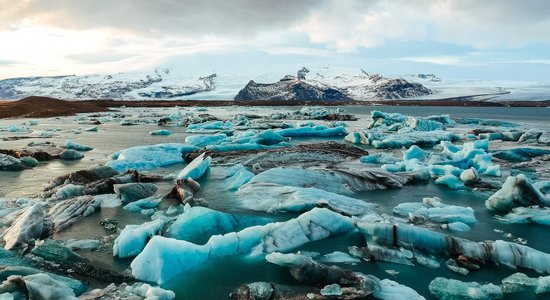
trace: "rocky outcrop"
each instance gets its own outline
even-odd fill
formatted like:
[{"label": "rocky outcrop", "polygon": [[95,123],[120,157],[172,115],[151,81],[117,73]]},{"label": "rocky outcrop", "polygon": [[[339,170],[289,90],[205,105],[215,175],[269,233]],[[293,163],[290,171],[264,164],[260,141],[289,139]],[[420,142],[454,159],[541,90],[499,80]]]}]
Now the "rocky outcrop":
[{"label": "rocky outcrop", "polygon": [[[432,93],[431,90],[423,86],[422,84],[408,81],[403,79],[390,79],[374,87],[373,90],[375,94],[375,98],[380,99],[396,99],[412,97],[418,97],[428,95]],[[365,100],[363,99],[356,99],[359,100]]]},{"label": "rocky outcrop", "polygon": [[332,87],[320,85],[314,85],[305,81],[303,81],[293,76],[287,75],[278,82],[265,84],[253,82],[252,80],[233,98],[237,101],[257,100],[280,101],[292,101],[296,100],[311,101],[342,101],[353,100],[339,89]]}]

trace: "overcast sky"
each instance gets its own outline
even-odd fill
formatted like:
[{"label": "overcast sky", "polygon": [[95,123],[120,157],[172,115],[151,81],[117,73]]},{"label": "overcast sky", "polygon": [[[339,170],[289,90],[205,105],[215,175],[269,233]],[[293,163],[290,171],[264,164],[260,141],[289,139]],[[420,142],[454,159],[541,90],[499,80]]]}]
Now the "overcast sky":
[{"label": "overcast sky", "polygon": [[248,0],[0,0],[0,78],[27,76],[103,73],[152,68],[172,64],[195,73],[208,73],[213,70],[240,73],[242,69],[293,68],[303,65],[321,66],[328,65],[363,68],[371,72],[394,74],[433,72],[446,77],[550,81],[550,1],[544,0]]}]

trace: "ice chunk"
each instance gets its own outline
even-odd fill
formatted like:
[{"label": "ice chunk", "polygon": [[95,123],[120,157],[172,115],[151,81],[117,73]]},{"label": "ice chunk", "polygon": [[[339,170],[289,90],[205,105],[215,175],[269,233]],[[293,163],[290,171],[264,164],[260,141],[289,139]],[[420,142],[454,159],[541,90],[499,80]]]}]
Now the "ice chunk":
[{"label": "ice chunk", "polygon": [[391,154],[383,152],[379,153],[373,154],[369,154],[368,156],[364,156],[360,158],[360,161],[364,163],[388,164],[391,164],[396,163],[402,161],[399,158]]},{"label": "ice chunk", "polygon": [[26,167],[31,168],[32,168],[36,167],[39,163],[39,161],[33,157],[27,156],[25,157],[21,157],[20,159],[21,163],[23,163]]},{"label": "ice chunk", "polygon": [[543,132],[539,137],[537,142],[539,143],[537,144],[547,145],[545,146],[550,146],[550,132]]},{"label": "ice chunk", "polygon": [[360,223],[357,224],[359,229],[365,236],[366,240],[372,240],[378,244],[387,245],[399,246],[413,250],[423,251],[435,254],[444,254],[448,256],[452,254],[454,258],[461,255],[482,262],[492,261],[496,264],[502,264],[513,268],[518,267],[529,268],[541,273],[550,273],[550,254],[544,253],[529,247],[499,240],[492,242],[491,241],[478,243],[432,231],[427,229],[408,225],[394,225],[379,223]]},{"label": "ice chunk", "polygon": [[417,293],[417,292],[409,287],[400,284],[394,281],[387,279],[382,279],[380,283],[379,289],[374,291],[373,296],[378,299],[387,300],[399,300],[403,299],[412,300],[425,300],[425,298]]},{"label": "ice chunk", "polygon": [[217,134],[213,135],[192,135],[185,138],[185,142],[198,147],[204,147],[210,145],[216,145],[227,140],[227,138],[228,138],[226,134]]},{"label": "ice chunk", "polygon": [[139,225],[127,225],[121,232],[119,236],[115,239],[113,247],[113,256],[117,256],[123,258],[136,256],[141,252],[149,240],[154,236],[160,233],[164,226],[164,221],[160,220],[155,220]]},{"label": "ice chunk", "polygon": [[85,155],[76,150],[72,149],[67,149],[60,153],[60,159],[67,160],[78,160],[83,158],[84,156]]},{"label": "ice chunk", "polygon": [[25,246],[32,242],[48,235],[51,231],[51,230],[46,223],[45,209],[45,204],[40,202],[26,208],[23,212],[4,233],[3,238],[5,243],[4,248],[9,250],[19,245]]},{"label": "ice chunk", "polygon": [[20,171],[26,169],[26,167],[24,163],[18,159],[9,155],[3,154],[0,153],[0,171]]},{"label": "ice chunk", "polygon": [[80,144],[72,141],[73,140],[67,139],[64,145],[64,147],[67,149],[71,149],[79,151],[89,151],[94,149],[93,147],[85,145]]},{"label": "ice chunk", "polygon": [[22,276],[16,276],[18,275],[9,276],[0,286],[0,290],[18,292],[24,295],[28,299],[56,299],[77,300],[75,294],[71,288],[45,274],[32,274],[34,275]]},{"label": "ice chunk", "polygon": [[539,140],[538,139],[542,134],[542,132],[534,131],[526,131],[528,132],[524,132],[522,136],[519,138],[518,143],[535,143]]},{"label": "ice chunk", "polygon": [[462,222],[452,222],[448,224],[443,226],[442,227],[447,229],[451,231],[461,232],[465,232],[471,230],[470,226]]},{"label": "ice chunk", "polygon": [[133,147],[116,152],[113,155],[113,161],[109,161],[106,165],[113,168],[118,172],[122,172],[131,169],[140,171],[153,169],[177,163],[183,162],[183,156],[192,151],[200,149],[195,146],[187,144],[169,143],[164,144],[161,144]]},{"label": "ice chunk", "polygon": [[435,182],[437,184],[445,185],[450,188],[453,189],[458,190],[462,190],[466,189],[466,188],[463,182],[457,177],[453,175],[445,175],[443,176],[438,178]]},{"label": "ice chunk", "polygon": [[112,208],[117,207],[122,205],[122,202],[118,195],[114,194],[103,194],[94,196],[98,201],[101,201],[101,205],[99,205],[103,208]]},{"label": "ice chunk", "polygon": [[348,169],[318,169],[284,168],[280,167],[267,170],[258,174],[251,179],[247,185],[260,182],[265,183],[274,183],[282,185],[301,187],[312,187],[339,194],[351,194],[362,191],[392,188],[400,188],[411,180],[411,177],[402,175],[392,174],[378,168]]},{"label": "ice chunk", "polygon": [[531,292],[535,292],[536,294],[549,293],[550,291],[550,276],[547,276],[535,278],[531,278],[524,274],[519,272],[511,275],[507,277],[502,280],[502,289],[504,293],[508,293]]},{"label": "ice chunk", "polygon": [[150,135],[167,136],[172,134],[172,131],[163,129],[164,130],[156,130],[149,132]]},{"label": "ice chunk", "polygon": [[361,260],[350,255],[346,253],[338,251],[337,251],[324,255],[316,260],[320,262],[329,263],[359,263]]},{"label": "ice chunk", "polygon": [[318,126],[283,129],[275,131],[278,134],[284,137],[318,137],[339,136],[343,136],[347,135],[347,131],[346,131],[345,127],[338,127],[330,128],[326,126],[322,125],[318,125]]},{"label": "ice chunk", "polygon": [[133,212],[137,212],[146,215],[152,215],[156,212],[154,208],[162,201],[163,197],[156,197],[152,196],[154,197],[149,197],[132,202],[129,203],[123,207],[125,209]]},{"label": "ice chunk", "polygon": [[210,121],[212,122],[208,122],[196,124],[192,124],[187,127],[187,132],[209,132],[213,131],[230,130],[234,127],[233,126],[232,122],[228,121]]},{"label": "ice chunk", "polygon": [[126,287],[126,291],[136,295],[144,298],[144,300],[171,300],[175,298],[175,293],[172,291],[164,289],[160,287],[152,286],[146,283],[135,283],[132,285]]},{"label": "ice chunk", "polygon": [[427,158],[429,154],[428,152],[423,150],[419,147],[415,145],[413,145],[407,150],[403,153],[403,159],[405,160],[418,159],[419,161],[423,161]]},{"label": "ice chunk", "polygon": [[469,184],[477,182],[481,180],[480,176],[476,169],[472,167],[465,170],[460,174],[460,179],[465,184]]},{"label": "ice chunk", "polygon": [[204,152],[192,161],[182,170],[177,174],[176,179],[188,179],[190,178],[194,180],[201,178],[209,167],[212,159],[209,155],[205,159],[206,152]]},{"label": "ice chunk", "polygon": [[237,197],[235,201],[236,206],[247,209],[260,211],[273,212],[298,212],[307,211],[315,207],[327,207],[332,210],[347,215],[361,215],[373,212],[376,205],[365,202],[360,200],[314,188],[305,188],[289,186],[284,186],[276,184],[255,182],[247,184],[240,188],[237,193]]},{"label": "ice chunk", "polygon": [[518,206],[528,206],[533,205],[550,206],[550,201],[549,197],[545,195],[537,188],[533,184],[524,174],[520,174],[515,177],[511,176],[507,178],[501,189],[491,195],[485,203],[486,207],[491,210],[497,210],[506,211]]},{"label": "ice chunk", "polygon": [[393,210],[393,212],[401,216],[408,217],[412,222],[418,219],[423,220],[427,220],[438,223],[446,223],[461,222],[469,224],[473,224],[477,222],[472,208],[466,207],[443,204],[439,198],[435,197],[436,198],[424,198],[423,203],[402,203],[396,206]]},{"label": "ice chunk", "polygon": [[98,210],[101,204],[101,199],[86,195],[58,202],[53,206],[50,209],[48,213],[53,225],[54,232],[59,232],[70,226],[85,217],[89,216]]},{"label": "ice chunk", "polygon": [[205,207],[196,206],[186,209],[166,231],[165,236],[181,240],[185,240],[194,243],[204,242],[213,235],[218,234],[225,234],[231,232],[238,231],[250,226],[267,224],[268,220],[262,217],[239,215],[235,215],[216,211]]},{"label": "ice chunk", "polygon": [[535,206],[531,207],[517,207],[512,209],[511,212],[498,219],[504,222],[511,223],[531,223],[550,226],[550,210],[547,208],[542,208]]},{"label": "ice chunk", "polygon": [[545,149],[533,148],[516,148],[514,149],[502,150],[494,152],[493,156],[497,158],[507,160],[513,162],[521,162],[530,161],[531,159],[536,157],[550,154],[550,150]]},{"label": "ice chunk", "polygon": [[342,288],[337,284],[332,284],[324,286],[320,291],[320,294],[324,296],[341,296],[342,294]]},{"label": "ice chunk", "polygon": [[230,168],[227,172],[228,175],[225,180],[225,185],[226,189],[230,190],[234,190],[239,188],[248,182],[254,177],[254,173],[248,171],[243,165],[239,164]]},{"label": "ice chunk", "polygon": [[115,193],[119,196],[123,203],[127,203],[146,198],[151,196],[156,193],[158,189],[155,184],[151,183],[126,183],[124,184],[115,184],[113,187]]},{"label": "ice chunk", "polygon": [[429,283],[429,289],[431,294],[440,299],[456,300],[463,299],[481,299],[479,300],[499,299],[503,298],[503,293],[500,287],[493,284],[488,284],[482,285],[476,282],[464,282],[457,280],[440,277],[437,277]]},{"label": "ice chunk", "polygon": [[273,223],[262,226],[253,226],[240,231],[211,237],[205,245],[199,245],[188,242],[157,236],[153,237],[143,250],[131,263],[132,273],[137,279],[162,284],[177,276],[186,274],[202,265],[209,260],[238,255],[260,255],[277,251],[288,251],[307,243],[325,238],[332,235],[348,232],[355,229],[351,219],[325,209],[317,208],[301,215],[297,218],[281,223]]}]

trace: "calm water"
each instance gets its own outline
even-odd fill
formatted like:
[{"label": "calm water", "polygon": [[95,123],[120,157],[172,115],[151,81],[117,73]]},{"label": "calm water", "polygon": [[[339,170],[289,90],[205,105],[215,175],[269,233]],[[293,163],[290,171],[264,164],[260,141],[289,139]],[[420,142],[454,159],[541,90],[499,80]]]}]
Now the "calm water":
[{"label": "calm water", "polygon": [[[138,145],[172,142],[183,142],[188,133],[181,127],[169,127],[175,133],[170,136],[151,136],[148,132],[159,128],[155,125],[120,126],[117,121],[99,125],[99,131],[76,134],[71,129],[90,125],[79,125],[73,117],[55,119],[39,119],[39,125],[29,127],[37,132],[59,127],[61,136],[47,139],[26,139],[8,142],[0,140],[0,148],[16,148],[25,146],[30,141],[51,141],[61,146],[67,138],[95,147],[94,151],[86,152],[84,160],[69,162],[59,160],[42,163],[36,168],[19,172],[0,172],[0,197],[23,197],[37,195],[52,178],[93,165],[107,162],[114,151]],[[483,206],[489,194],[480,192],[453,191],[431,183],[408,186],[402,189],[361,193],[354,196],[365,201],[379,204],[381,212],[391,214],[393,207],[402,202],[419,202],[424,197],[438,196],[448,204],[474,207],[478,221],[470,232],[455,235],[478,241],[500,239],[512,241],[493,230],[497,229],[528,240],[528,245],[545,252],[550,252],[548,228],[534,225],[505,225],[495,219]],[[233,258],[208,263],[199,271],[178,278],[164,286],[175,291],[178,299],[225,299],[230,291],[242,284],[257,281],[269,281],[292,285],[296,284],[285,269],[267,263],[262,259]],[[389,112],[397,112],[415,116],[425,116],[449,113],[453,118],[484,118],[506,120],[525,124],[525,128],[540,128],[550,130],[550,110],[546,108],[485,108],[463,107],[376,107],[354,106],[342,108],[360,118],[359,122],[349,122],[350,130],[363,128],[368,122],[370,111],[374,109]],[[346,268],[383,278],[388,278],[411,287],[429,299],[428,283],[436,276],[459,279],[464,281],[497,282],[516,271],[500,267],[490,267],[463,277],[444,268],[430,269],[420,266],[413,267],[381,262],[364,262],[354,265],[340,265]],[[120,221],[120,225],[137,224],[147,221],[147,217],[117,208],[104,210],[84,220],[80,223],[55,236],[56,239],[83,238],[96,238],[104,233],[97,223],[104,217],[114,217]],[[233,211],[232,202],[235,193],[224,190],[222,178],[218,174],[218,170],[215,166],[200,182],[202,186],[199,196],[210,202],[211,208],[224,211]],[[357,232],[327,239],[306,245],[295,250],[317,251],[324,254],[336,251],[346,252],[349,245],[364,245],[364,240]],[[127,269],[131,260],[116,259],[107,253],[83,252],[83,254],[99,265],[117,270]],[[230,108],[209,108],[208,113],[223,117],[238,113],[244,109],[253,114],[266,115],[274,111],[296,110],[300,107],[254,108]],[[178,109],[124,109],[135,118],[159,119],[155,117],[147,117],[147,113],[174,114]],[[165,174],[180,170],[185,164],[179,164],[154,171]],[[0,127],[24,123],[23,119],[0,120]],[[30,135],[4,132],[0,132],[0,137]],[[312,143],[313,139],[293,139],[294,143]],[[549,299],[542,296],[520,295],[526,299]],[[288,219],[296,215],[278,215],[274,220]],[[400,273],[391,277],[384,271],[392,269]],[[169,189],[169,185],[161,187],[161,192]],[[524,270],[520,270],[531,276],[537,275]],[[514,299],[520,296],[515,294],[506,299]],[[340,137],[322,140],[342,140]]]}]

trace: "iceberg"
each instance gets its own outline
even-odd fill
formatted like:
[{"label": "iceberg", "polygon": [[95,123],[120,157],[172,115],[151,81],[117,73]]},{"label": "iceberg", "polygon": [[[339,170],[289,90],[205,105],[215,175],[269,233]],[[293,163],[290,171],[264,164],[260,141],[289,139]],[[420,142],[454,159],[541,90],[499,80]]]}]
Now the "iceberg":
[{"label": "iceberg", "polygon": [[463,182],[457,177],[453,175],[445,175],[436,179],[435,183],[438,184],[444,185],[452,189],[457,190],[462,190],[466,189],[466,188]]},{"label": "iceberg", "polygon": [[190,178],[194,180],[201,178],[209,167],[212,159],[209,155],[205,159],[206,152],[204,152],[192,161],[182,170],[176,175],[176,179],[188,179]]},{"label": "iceberg", "polygon": [[308,169],[285,167],[279,167],[267,170],[256,175],[245,185],[241,189],[249,185],[256,183],[274,183],[282,185],[300,187],[312,187],[334,193],[348,195],[363,191],[393,188],[400,188],[413,179],[411,176],[396,174],[392,174],[378,168],[344,169],[322,169],[312,168]]},{"label": "iceberg", "polygon": [[0,171],[20,171],[26,169],[26,167],[24,163],[20,160],[16,158],[9,155],[3,154],[0,153]]},{"label": "iceberg", "polygon": [[59,158],[65,160],[78,160],[83,158],[84,156],[85,155],[76,150],[72,149],[66,149],[66,150],[60,153]]},{"label": "iceberg", "polygon": [[8,250],[20,245],[24,247],[39,239],[46,237],[51,233],[51,228],[48,226],[45,213],[45,203],[38,202],[31,206],[26,207],[22,213],[4,233],[3,238],[5,243],[4,248]]},{"label": "iceberg", "polygon": [[238,255],[259,255],[282,251],[287,251],[313,241],[323,239],[329,236],[349,232],[355,229],[351,219],[323,208],[314,208],[314,209],[286,222],[249,227],[238,232],[212,236],[205,245],[199,245],[188,242],[157,236],[153,237],[139,255],[131,263],[132,274],[139,280],[162,284],[177,276],[180,276],[198,268],[209,260]]},{"label": "iceberg", "polygon": [[550,255],[526,246],[499,240],[495,241],[477,242],[459,238],[422,228],[404,224],[396,225],[364,222],[356,224],[367,240],[371,240],[378,244],[396,247],[396,246],[411,250],[422,251],[434,254],[443,254],[447,256],[457,257],[461,256],[471,260],[483,263],[492,262],[498,265],[502,264],[509,267],[514,268],[520,267],[534,270],[540,273],[550,273]]},{"label": "iceberg", "polygon": [[497,158],[506,160],[512,162],[524,162],[529,161],[536,157],[550,154],[550,150],[545,149],[533,148],[516,148],[514,149],[502,150],[494,152],[493,156]]},{"label": "iceberg", "polygon": [[267,224],[268,222],[266,218],[254,216],[237,215],[220,212],[204,207],[196,206],[194,207],[186,207],[184,213],[178,216],[174,223],[169,226],[164,235],[164,236],[181,240],[197,243],[208,240],[211,236],[218,234],[225,234],[231,232],[235,232],[251,226]]},{"label": "iceberg", "polygon": [[550,198],[544,194],[523,174],[520,174],[516,176],[511,176],[507,178],[501,189],[492,194],[485,203],[485,205],[489,210],[500,211],[506,211],[518,206],[529,206],[533,205],[550,206]]},{"label": "iceberg", "polygon": [[517,207],[512,209],[510,213],[498,218],[501,221],[508,223],[530,223],[542,225],[550,226],[550,210],[547,208],[541,208],[537,206],[531,207]]},{"label": "iceberg", "polygon": [[536,294],[550,293],[550,276],[543,276],[536,278],[532,278],[522,273],[517,272],[503,279],[501,287],[504,293],[532,292]]},{"label": "iceberg", "polygon": [[422,203],[413,202],[411,203],[402,203],[396,206],[393,210],[393,212],[401,216],[408,217],[411,221],[420,220],[427,220],[438,223],[449,223],[460,222],[468,224],[473,224],[477,222],[473,209],[469,207],[456,206],[452,205],[448,205],[441,202],[441,199],[435,197],[433,198],[424,198]]},{"label": "iceberg", "polygon": [[385,164],[391,164],[396,163],[401,161],[402,160],[392,154],[381,152],[383,153],[369,154],[368,156],[364,156],[359,159],[363,163]]},{"label": "iceberg", "polygon": [[173,134],[172,131],[168,130],[155,130],[148,133],[151,135],[166,136]]},{"label": "iceberg", "polygon": [[99,210],[101,203],[101,198],[97,198],[87,195],[57,202],[56,204],[49,209],[48,216],[53,224],[53,231],[57,233],[79,221],[83,218],[89,216]]},{"label": "iceberg", "polygon": [[210,132],[215,131],[230,130],[234,127],[233,126],[232,122],[228,121],[210,121],[212,122],[208,122],[188,125],[187,128],[187,132]]},{"label": "iceberg", "polygon": [[148,197],[143,199],[142,199],[126,204],[123,208],[126,210],[139,213],[150,216],[154,214],[155,212],[155,207],[157,207],[163,199],[163,197]]},{"label": "iceberg", "polygon": [[72,289],[63,283],[53,279],[49,276],[45,274],[33,274],[31,275],[23,276],[13,275],[8,277],[0,286],[0,293],[9,292],[14,292],[6,299],[15,299],[13,294],[21,294],[28,299],[57,299],[76,300],[78,299]]},{"label": "iceberg", "polygon": [[138,146],[118,151],[113,154],[113,160],[108,162],[105,164],[118,172],[122,172],[131,169],[140,171],[149,170],[173,164],[184,162],[183,156],[188,153],[200,149],[197,147],[189,144],[165,143],[166,144],[161,144],[142,146]]},{"label": "iceberg", "polygon": [[225,134],[215,134],[213,135],[192,135],[185,138],[185,142],[192,145],[199,147],[203,147],[211,145],[216,145],[221,143],[227,140],[228,136]]},{"label": "iceberg", "polygon": [[68,139],[65,143],[64,146],[66,149],[71,149],[79,151],[89,151],[94,149],[93,147],[85,145],[80,144]]},{"label": "iceberg", "polygon": [[376,205],[365,202],[360,200],[314,188],[306,188],[268,183],[255,182],[246,184],[238,190],[236,194],[235,205],[241,208],[258,211],[264,211],[272,213],[283,212],[300,212],[307,211],[315,207],[326,207],[332,210],[345,215],[362,215],[374,212]]},{"label": "iceberg", "polygon": [[440,277],[437,277],[429,283],[429,289],[431,294],[440,299],[456,300],[463,299],[477,299],[482,300],[499,299],[503,299],[503,292],[499,286],[492,284],[488,284],[482,285],[476,282],[465,282],[457,280]]},{"label": "iceberg", "polygon": [[254,177],[254,173],[248,171],[243,165],[239,164],[230,168],[227,172],[227,176],[225,180],[225,186],[227,190],[235,190],[239,188],[248,182]]},{"label": "iceberg", "polygon": [[344,136],[348,134],[345,127],[338,127],[330,128],[326,126],[322,125],[315,126],[310,126],[297,128],[293,128],[281,129],[274,132],[284,137],[319,137],[340,136]]},{"label": "iceberg", "polygon": [[361,260],[350,255],[346,253],[338,251],[334,251],[336,252],[329,253],[322,256],[321,257],[316,259],[317,261],[325,263],[359,263]]},{"label": "iceberg", "polygon": [[113,256],[117,256],[123,258],[136,256],[141,252],[149,240],[154,236],[160,233],[164,226],[164,221],[160,220],[155,220],[153,221],[144,223],[140,225],[127,225],[121,232],[119,236],[115,239],[113,247]]},{"label": "iceberg", "polygon": [[373,296],[378,299],[387,300],[399,300],[403,299],[412,300],[425,300],[425,298],[417,293],[416,291],[411,288],[388,279],[384,279],[380,281],[379,288],[374,291]]}]

